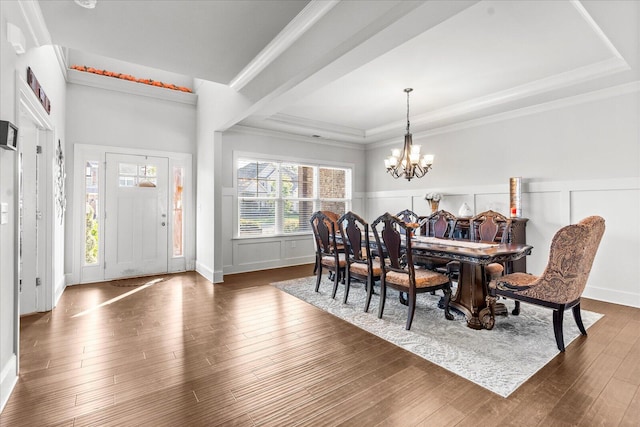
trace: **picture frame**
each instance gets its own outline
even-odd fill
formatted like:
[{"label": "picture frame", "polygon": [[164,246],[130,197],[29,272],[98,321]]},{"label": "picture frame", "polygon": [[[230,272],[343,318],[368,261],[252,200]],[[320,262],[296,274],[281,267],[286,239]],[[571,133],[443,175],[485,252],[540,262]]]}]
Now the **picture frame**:
[{"label": "picture frame", "polygon": [[17,151],[18,132],[18,128],[10,122],[0,120],[0,148],[10,150]]}]

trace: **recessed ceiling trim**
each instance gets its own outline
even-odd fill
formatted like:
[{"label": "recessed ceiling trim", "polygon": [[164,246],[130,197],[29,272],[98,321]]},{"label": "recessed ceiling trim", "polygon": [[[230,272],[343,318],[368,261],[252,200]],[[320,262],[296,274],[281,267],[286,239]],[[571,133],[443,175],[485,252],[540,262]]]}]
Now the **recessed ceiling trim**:
[{"label": "recessed ceiling trim", "polygon": [[279,123],[297,126],[307,129],[312,130],[316,133],[323,135],[327,133],[337,133],[343,135],[348,135],[360,138],[364,138],[365,134],[363,130],[353,128],[314,120],[306,118],[302,118],[280,113],[278,113],[266,119],[267,120]]},{"label": "recessed ceiling trim", "polygon": [[[535,81],[509,89],[493,93],[489,95],[447,107],[428,113],[416,116],[412,121],[415,127],[477,111],[494,106],[542,93],[566,87],[604,76],[631,69],[623,58],[615,57],[609,59]],[[395,122],[367,130],[365,134],[367,138],[395,131],[400,125]]]},{"label": "recessed ceiling trim", "polygon": [[[413,133],[414,139],[428,138],[433,136],[467,129],[475,127],[535,114],[542,113],[554,110],[625,95],[635,93],[640,93],[640,81],[635,81],[624,84],[564,98],[495,114],[435,128],[427,131]],[[375,149],[387,146],[396,145],[398,142],[398,137],[385,139],[387,140],[367,144],[366,149]]]},{"label": "recessed ceiling trim", "polygon": [[591,28],[594,33],[600,38],[603,43],[609,50],[613,55],[623,60],[623,58],[616,48],[603,31],[584,7],[579,0],[570,0],[570,2],[575,8],[583,19]]},{"label": "recessed ceiling trim", "polygon": [[340,0],[311,0],[303,10],[266,46],[237,76],[233,78],[229,85],[234,90],[239,91],[269,65],[273,61],[287,49],[321,18],[336,5],[338,4]]},{"label": "recessed ceiling trim", "polygon": [[317,144],[343,148],[348,148],[363,151],[365,150],[365,145],[357,143],[341,141],[337,141],[329,139],[321,139],[308,136],[294,134],[275,129],[260,128],[251,126],[241,125],[238,124],[233,126],[224,132],[231,132],[244,133],[262,136],[270,136],[299,142],[302,141]]}]

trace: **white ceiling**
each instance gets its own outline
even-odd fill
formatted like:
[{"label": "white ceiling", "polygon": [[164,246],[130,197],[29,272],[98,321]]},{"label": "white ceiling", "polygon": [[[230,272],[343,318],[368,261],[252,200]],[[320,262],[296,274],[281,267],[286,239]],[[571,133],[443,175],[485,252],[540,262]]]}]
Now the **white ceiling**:
[{"label": "white ceiling", "polygon": [[70,1],[39,1],[53,43],[63,46],[223,84],[238,80],[240,71],[255,68],[241,84],[231,84],[252,106],[236,113],[233,123],[360,143],[378,142],[403,133],[406,120],[405,86],[415,88],[411,95],[411,122],[414,133],[566,97],[638,81],[638,2],[588,1],[400,1],[127,1],[99,0],[96,9],[84,10]]}]

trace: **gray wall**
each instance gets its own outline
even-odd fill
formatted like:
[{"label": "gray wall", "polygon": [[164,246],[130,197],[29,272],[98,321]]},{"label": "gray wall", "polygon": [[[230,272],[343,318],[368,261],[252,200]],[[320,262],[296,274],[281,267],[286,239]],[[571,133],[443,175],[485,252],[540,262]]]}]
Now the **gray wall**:
[{"label": "gray wall", "polygon": [[401,135],[394,145],[380,146],[367,152],[367,189],[366,216],[371,219],[387,210],[393,212],[405,207],[411,207],[420,214],[429,212],[423,196],[431,190],[446,194],[439,207],[456,213],[463,202],[467,202],[477,213],[490,208],[509,215],[509,176],[523,177],[523,217],[528,217],[527,241],[535,247],[533,253],[527,260],[529,273],[540,274],[546,264],[550,240],[557,229],[592,214],[605,217],[607,227],[584,295],[592,298],[640,307],[640,291],[634,278],[640,274],[640,228],[637,220],[640,216],[640,95],[637,84],[611,91],[562,100],[542,106],[459,125],[438,133],[414,138],[425,149],[436,154],[434,169],[424,178],[409,182],[393,179],[384,171],[383,160],[391,147],[400,145]]},{"label": "gray wall", "polygon": [[363,196],[366,171],[364,148],[357,145],[327,141],[319,141],[308,138],[269,132],[254,132],[244,129],[225,132],[222,137],[222,172],[221,176],[222,194],[222,209],[220,220],[222,225],[221,246],[223,253],[223,269],[226,274],[314,262],[314,248],[311,234],[302,235],[236,239],[237,227],[237,202],[235,184],[233,180],[234,152],[261,154],[285,159],[289,158],[321,163],[351,165],[353,169],[353,211],[360,212],[364,210]]}]

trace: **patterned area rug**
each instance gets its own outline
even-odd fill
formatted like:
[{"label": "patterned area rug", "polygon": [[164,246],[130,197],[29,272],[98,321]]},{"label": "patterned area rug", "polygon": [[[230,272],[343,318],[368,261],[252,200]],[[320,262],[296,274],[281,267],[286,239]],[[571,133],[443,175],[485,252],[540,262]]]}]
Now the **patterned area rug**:
[{"label": "patterned area rug", "polygon": [[[405,330],[407,307],[399,304],[397,291],[388,290],[383,319],[377,319],[379,296],[374,294],[368,314],[363,312],[366,293],[363,284],[352,282],[348,304],[342,304],[344,286],[340,286],[335,300],[330,298],[332,283],[324,276],[320,286],[320,292],[314,292],[315,277],[272,283],[276,287],[331,314],[347,321],[379,337],[397,345],[481,386],[503,397],[508,396],[559,353],[554,337],[551,310],[522,303],[520,316],[498,316],[493,330],[475,330],[468,328],[463,314],[452,310],[455,317],[454,321],[447,321],[442,310],[436,307],[443,293],[437,292],[435,296],[428,293],[418,295],[414,320],[410,331]],[[565,312],[564,327],[565,347],[580,334],[570,310]],[[582,310],[583,323],[587,329],[601,318],[601,314]],[[513,309],[514,301],[506,301],[509,310]]]}]

